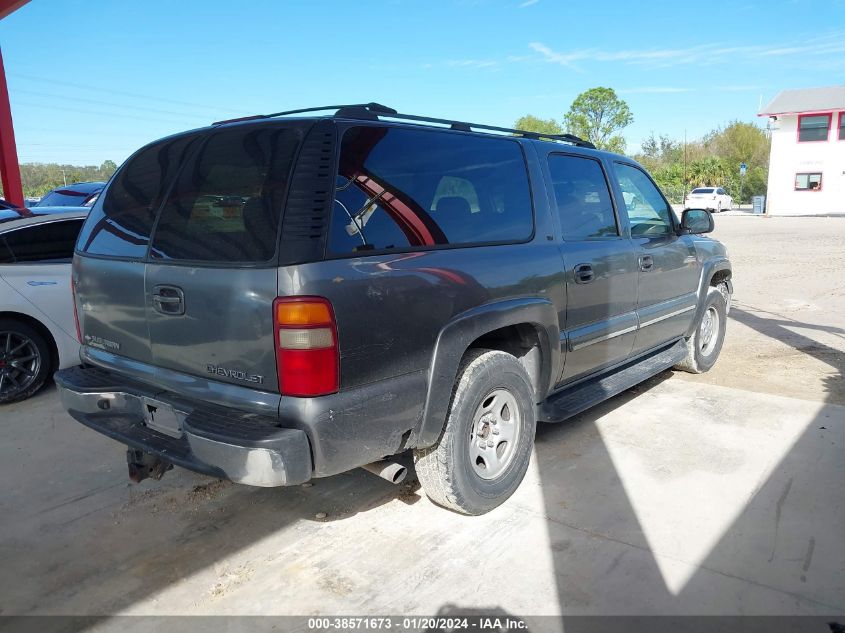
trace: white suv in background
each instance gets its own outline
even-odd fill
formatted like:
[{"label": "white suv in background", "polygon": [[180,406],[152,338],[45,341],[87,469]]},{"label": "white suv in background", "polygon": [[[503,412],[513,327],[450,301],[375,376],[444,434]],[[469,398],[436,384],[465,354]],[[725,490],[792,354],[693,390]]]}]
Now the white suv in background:
[{"label": "white suv in background", "polygon": [[0,223],[0,405],[30,397],[41,388],[55,370],[79,364],[79,344],[77,339],[70,282],[72,257],[77,236],[87,215],[86,211],[24,218]]},{"label": "white suv in background", "polygon": [[700,187],[692,190],[686,197],[684,204],[684,208],[702,208],[714,212],[720,212],[724,210],[730,210],[732,205],[732,198],[725,191],[722,187]]}]

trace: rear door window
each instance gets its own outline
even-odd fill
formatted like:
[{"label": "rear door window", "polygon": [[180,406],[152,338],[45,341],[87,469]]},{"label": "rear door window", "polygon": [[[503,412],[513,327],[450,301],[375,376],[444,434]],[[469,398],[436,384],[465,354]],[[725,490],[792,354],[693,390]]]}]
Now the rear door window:
[{"label": "rear door window", "polygon": [[140,259],[146,255],[151,231],[157,211],[169,185],[191,146],[196,140],[196,136],[183,136],[157,143],[141,150],[120,169],[113,179],[105,195],[100,197],[92,209],[81,233],[77,248],[83,252],[96,255]]},{"label": "rear door window", "polygon": [[533,216],[528,177],[522,151],[518,142],[508,139],[487,138],[441,131],[383,127],[353,127],[346,131],[342,142],[328,250],[335,254],[367,251],[526,241],[533,235]]},{"label": "rear door window", "polygon": [[299,128],[277,126],[259,127],[253,125],[222,130],[207,137],[179,174],[177,181],[161,211],[150,251],[152,259],[234,263],[256,263],[269,261],[276,252],[277,232],[292,165],[301,136]]},{"label": "rear door window", "polygon": [[56,263],[71,262],[77,237],[83,224],[83,219],[73,219],[47,222],[43,224],[24,227],[0,235],[0,263]]},{"label": "rear door window", "polygon": [[619,232],[607,182],[601,164],[595,159],[570,155],[553,154],[547,159],[564,240],[576,240],[611,237],[619,237]]}]

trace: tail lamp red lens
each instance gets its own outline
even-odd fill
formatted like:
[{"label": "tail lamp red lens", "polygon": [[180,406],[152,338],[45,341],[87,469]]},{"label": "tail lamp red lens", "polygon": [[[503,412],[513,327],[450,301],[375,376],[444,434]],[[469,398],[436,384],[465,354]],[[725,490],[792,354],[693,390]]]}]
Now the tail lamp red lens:
[{"label": "tail lamp red lens", "polygon": [[336,324],[333,310],[329,301],[321,297],[304,296],[300,297],[279,297],[274,302],[273,309],[277,368],[280,393],[287,396],[310,397],[335,393],[339,388],[339,359]]}]

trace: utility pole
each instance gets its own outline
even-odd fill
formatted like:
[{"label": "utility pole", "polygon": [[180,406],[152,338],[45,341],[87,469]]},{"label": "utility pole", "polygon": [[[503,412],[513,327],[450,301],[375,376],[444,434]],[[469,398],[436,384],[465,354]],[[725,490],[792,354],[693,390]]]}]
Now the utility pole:
[{"label": "utility pole", "polygon": [[67,182],[65,169],[61,169],[61,170],[63,177],[64,186],[66,187],[67,186]]},{"label": "utility pole", "polygon": [[684,148],[683,175],[683,197],[682,204],[686,207],[686,197],[687,175],[687,132],[685,128],[684,133]]}]

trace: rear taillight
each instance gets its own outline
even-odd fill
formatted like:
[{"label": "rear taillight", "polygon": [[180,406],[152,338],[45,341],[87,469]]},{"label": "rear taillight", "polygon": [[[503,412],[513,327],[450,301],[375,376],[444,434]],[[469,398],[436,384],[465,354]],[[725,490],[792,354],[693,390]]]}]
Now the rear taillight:
[{"label": "rear taillight", "polygon": [[77,302],[76,287],[77,283],[74,279],[71,282],[73,310],[74,321],[77,341],[80,343],[82,342],[82,338],[80,324],[78,316]]},{"label": "rear taillight", "polygon": [[337,330],[333,310],[328,300],[321,297],[279,297],[273,303],[275,343],[279,389],[283,395],[304,397],[325,395],[338,391],[339,385]]}]

